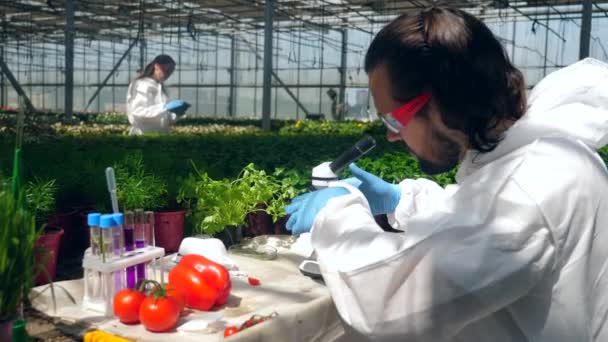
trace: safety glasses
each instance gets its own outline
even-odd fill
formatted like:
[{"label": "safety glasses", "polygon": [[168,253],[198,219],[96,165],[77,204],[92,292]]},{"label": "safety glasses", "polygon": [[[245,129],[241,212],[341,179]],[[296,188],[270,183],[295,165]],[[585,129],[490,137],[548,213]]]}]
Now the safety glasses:
[{"label": "safety glasses", "polygon": [[379,117],[390,131],[394,133],[399,133],[401,129],[407,125],[429,100],[432,95],[428,92],[424,92],[414,98],[390,113],[385,114],[378,112]]}]

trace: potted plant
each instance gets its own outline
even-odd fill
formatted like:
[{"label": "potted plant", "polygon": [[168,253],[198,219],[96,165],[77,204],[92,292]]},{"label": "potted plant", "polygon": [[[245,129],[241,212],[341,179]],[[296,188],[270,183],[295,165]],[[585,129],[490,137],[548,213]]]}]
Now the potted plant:
[{"label": "potted plant", "polygon": [[[11,341],[13,330],[13,322],[23,325],[23,320],[15,321],[22,318],[22,303],[32,285],[32,271],[35,264],[34,251],[39,232],[36,228],[35,218],[23,205],[23,193],[15,196],[6,182],[0,182],[0,335]],[[25,332],[20,328],[15,330]]]},{"label": "potted plant", "polygon": [[147,173],[144,168],[143,157],[141,153],[134,153],[127,156],[119,163],[114,166],[117,184],[117,196],[119,204],[125,211],[138,209],[155,210],[155,239],[156,245],[164,248],[168,252],[173,252],[177,251],[184,236],[184,223],[186,210],[168,211],[160,211],[160,209],[167,207],[167,184],[161,179],[154,175]]},{"label": "potted plant", "polygon": [[195,166],[196,175],[191,175],[184,183],[177,198],[178,202],[183,203],[190,209],[189,214],[194,224],[195,233],[212,235],[221,239],[226,246],[239,242],[242,237],[242,229],[249,206],[243,196],[245,189],[244,184],[226,179],[218,180],[211,179],[207,173],[198,171]]},{"label": "potted plant", "polygon": [[306,191],[306,185],[309,184],[309,180],[303,177],[295,170],[285,170],[278,167],[273,174],[279,181],[279,186],[268,206],[265,210],[271,218],[273,223],[273,230],[274,234],[289,234],[285,226],[289,217],[285,213],[285,207],[297,196]]},{"label": "potted plant", "polygon": [[36,246],[35,259],[37,267],[34,273],[34,283],[37,285],[45,284],[54,280],[56,273],[56,269],[60,246],[64,232],[63,227],[51,223],[45,224],[49,218],[49,214],[54,211],[55,203],[55,196],[57,189],[56,184],[54,179],[48,180],[35,179],[27,183],[24,188],[26,205],[34,216],[37,227],[43,227],[42,232],[36,242]]},{"label": "potted plant", "polygon": [[[213,180],[206,173],[196,170],[196,175],[191,176],[183,185],[178,200],[187,204],[190,208],[190,216],[194,222],[195,232],[204,234],[215,235],[222,239],[226,245],[237,243],[242,236],[252,236],[276,233],[285,233],[284,222],[281,227],[280,222],[285,215],[284,208],[292,198],[301,192],[297,187],[304,181],[294,172],[287,172],[278,168],[273,174],[269,174],[262,170],[256,169],[255,165],[249,164],[240,173],[236,180]],[[278,228],[273,227],[274,220],[279,222]]]},{"label": "potted plant", "polygon": [[295,170],[286,171],[281,168],[277,168],[271,175],[262,170],[256,169],[253,164],[249,164],[242,171],[237,181],[243,183],[248,190],[243,194],[244,200],[252,205],[248,210],[247,218],[249,235],[253,236],[271,234],[286,234],[285,225],[286,221],[284,209],[290,202],[295,197],[305,189],[306,180],[301,177]]}]

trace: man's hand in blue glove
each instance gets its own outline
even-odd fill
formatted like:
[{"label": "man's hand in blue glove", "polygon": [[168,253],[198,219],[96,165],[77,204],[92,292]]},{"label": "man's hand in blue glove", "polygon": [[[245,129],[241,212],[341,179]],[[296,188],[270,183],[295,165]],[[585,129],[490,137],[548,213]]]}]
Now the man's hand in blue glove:
[{"label": "man's hand in blue glove", "polygon": [[187,103],[181,100],[172,100],[168,102],[167,102],[165,106],[165,110],[175,113],[177,115],[183,115],[188,108],[189,106]]},{"label": "man's hand in blue glove", "polygon": [[398,185],[389,183],[361,169],[353,163],[349,167],[354,177],[355,177],[362,183],[356,187],[363,193],[369,203],[372,214],[376,215],[392,213],[394,212],[399,202],[401,194],[400,188]]},{"label": "man's hand in blue glove", "polygon": [[327,188],[307,193],[297,197],[285,208],[285,212],[291,215],[286,224],[286,228],[291,231],[293,235],[298,235],[310,231],[314,223],[316,217],[319,212],[326,204],[332,198],[348,194],[349,192],[346,188],[340,187],[330,187]]}]

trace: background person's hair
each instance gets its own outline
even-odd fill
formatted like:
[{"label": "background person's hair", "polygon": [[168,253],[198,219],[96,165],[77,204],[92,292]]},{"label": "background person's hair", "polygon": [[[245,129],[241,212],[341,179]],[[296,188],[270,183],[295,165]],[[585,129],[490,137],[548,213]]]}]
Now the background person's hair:
[{"label": "background person's hair", "polygon": [[448,127],[462,131],[467,135],[472,148],[484,152],[493,150],[502,137],[494,135],[494,128],[504,120],[518,120],[526,110],[526,87],[522,73],[512,65],[504,48],[487,26],[475,17],[463,11],[447,7],[434,7],[429,9],[402,15],[383,28],[372,41],[365,58],[365,69],[368,74],[381,64],[386,64],[391,78],[393,98],[402,103],[416,96],[424,89],[430,90],[441,111],[442,118]]},{"label": "background person's hair", "polygon": [[155,64],[166,65],[171,64],[175,65],[176,64],[174,60],[168,55],[161,54],[161,55],[156,56],[150,63],[146,65],[144,69],[137,78],[138,79],[144,78],[147,77],[152,77],[154,73],[154,66]]}]

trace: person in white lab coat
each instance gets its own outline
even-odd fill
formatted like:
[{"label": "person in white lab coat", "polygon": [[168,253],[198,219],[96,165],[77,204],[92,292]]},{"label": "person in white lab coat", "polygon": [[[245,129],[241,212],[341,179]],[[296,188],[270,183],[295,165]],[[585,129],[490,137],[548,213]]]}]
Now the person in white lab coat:
[{"label": "person in white lab coat", "polygon": [[132,135],[139,135],[147,133],[169,133],[171,124],[180,116],[184,114],[190,105],[181,100],[168,100],[168,96],[166,88],[163,83],[170,77],[174,70],[176,65],[173,59],[167,55],[158,55],[144,69],[140,76],[135,79],[129,86],[127,94],[127,103],[126,107],[128,119],[131,125],[129,132]]},{"label": "person in white lab coat", "polygon": [[[481,21],[458,9],[432,8],[398,17],[379,32],[368,49],[365,65],[376,107],[386,123],[388,140],[404,142],[426,173],[435,174],[459,166],[455,184],[443,189],[430,180],[405,180],[399,184],[389,184],[351,164],[354,179],[297,197],[285,210],[291,215],[287,226],[294,234],[309,233],[325,281],[352,340],[360,339],[381,341],[608,342],[608,170],[596,150],[608,144],[608,64],[589,58],[550,74],[534,88],[526,102],[523,76],[510,62],[501,44]],[[377,214],[387,214],[392,225],[403,233],[384,232],[373,219]]]}]

